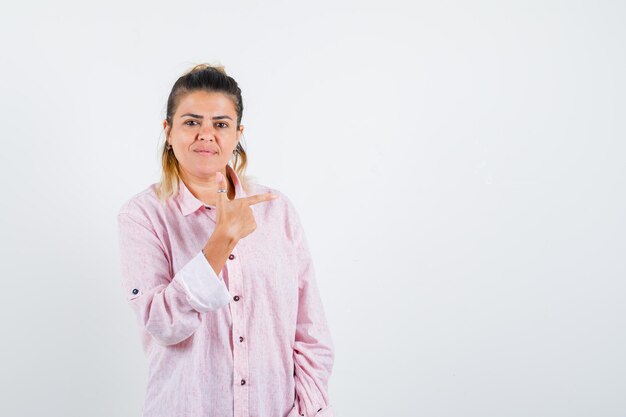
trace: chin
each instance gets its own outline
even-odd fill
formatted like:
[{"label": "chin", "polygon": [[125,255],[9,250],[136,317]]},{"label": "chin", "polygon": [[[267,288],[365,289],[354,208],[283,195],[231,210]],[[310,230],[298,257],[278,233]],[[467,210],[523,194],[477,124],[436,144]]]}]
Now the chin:
[{"label": "chin", "polygon": [[213,165],[209,166],[204,166],[195,171],[200,175],[198,176],[212,175],[216,172],[218,171],[222,171],[225,167],[226,166],[218,165]]}]

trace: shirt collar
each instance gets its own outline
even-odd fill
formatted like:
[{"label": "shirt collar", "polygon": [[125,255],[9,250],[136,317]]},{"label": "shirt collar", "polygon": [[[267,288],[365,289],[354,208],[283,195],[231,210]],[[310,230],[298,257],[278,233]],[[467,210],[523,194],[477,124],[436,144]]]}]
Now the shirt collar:
[{"label": "shirt collar", "polygon": [[[180,205],[181,213],[185,216],[196,211],[201,207],[205,205],[202,201],[195,197],[188,188],[182,179],[179,178],[179,191],[177,195],[177,199]],[[241,198],[247,196],[243,188],[240,180],[235,170],[231,166],[227,164],[226,169],[233,181],[235,193],[235,198]],[[215,207],[214,205],[209,207]]]}]

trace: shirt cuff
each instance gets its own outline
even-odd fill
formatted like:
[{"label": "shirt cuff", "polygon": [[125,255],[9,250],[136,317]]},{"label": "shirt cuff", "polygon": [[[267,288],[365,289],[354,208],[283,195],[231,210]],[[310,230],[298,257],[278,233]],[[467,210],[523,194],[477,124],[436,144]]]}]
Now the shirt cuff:
[{"label": "shirt cuff", "polygon": [[200,312],[205,312],[218,309],[228,304],[231,300],[231,296],[221,276],[216,275],[215,272],[203,253],[201,251],[182,268],[177,272],[174,278],[185,290],[189,304],[195,309]]}]

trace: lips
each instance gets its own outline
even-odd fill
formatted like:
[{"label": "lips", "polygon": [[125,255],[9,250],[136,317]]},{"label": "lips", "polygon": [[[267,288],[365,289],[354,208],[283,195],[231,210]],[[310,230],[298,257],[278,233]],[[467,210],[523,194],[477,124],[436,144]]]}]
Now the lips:
[{"label": "lips", "polygon": [[216,154],[216,151],[210,150],[206,149],[208,150],[196,150],[193,152],[201,153],[199,154],[209,155]]}]

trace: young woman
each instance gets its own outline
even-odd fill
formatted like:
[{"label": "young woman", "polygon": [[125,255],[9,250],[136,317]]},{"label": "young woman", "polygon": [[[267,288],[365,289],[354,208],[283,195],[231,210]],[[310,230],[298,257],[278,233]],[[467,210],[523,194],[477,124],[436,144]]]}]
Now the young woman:
[{"label": "young woman", "polygon": [[168,98],[166,118],[163,122],[166,140],[163,147],[161,181],[151,185],[125,202],[118,215],[123,290],[140,326],[142,345],[149,363],[149,375],[142,417],[328,417],[333,415],[328,395],[328,384],[334,360],[333,347],[316,282],[314,268],[303,228],[293,204],[281,191],[246,180],[244,173],[247,157],[240,140],[244,127],[241,123],[243,106],[240,87],[221,67],[202,64],[194,67],[176,81]]}]

